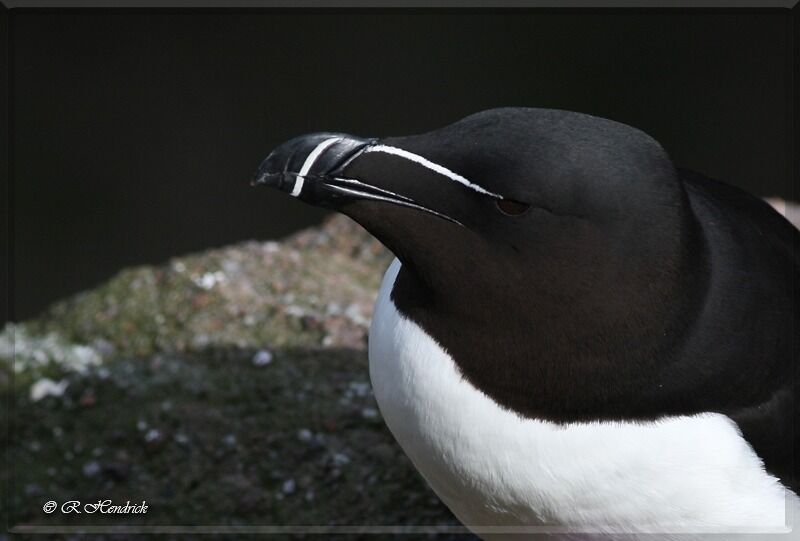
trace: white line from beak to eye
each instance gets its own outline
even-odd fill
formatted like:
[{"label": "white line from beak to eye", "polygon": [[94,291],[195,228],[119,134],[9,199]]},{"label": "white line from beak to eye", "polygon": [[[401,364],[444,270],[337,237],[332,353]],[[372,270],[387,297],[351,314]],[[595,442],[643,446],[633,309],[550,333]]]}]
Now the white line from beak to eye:
[{"label": "white line from beak to eye", "polygon": [[290,195],[297,197],[301,194],[303,187],[305,178],[304,177],[310,170],[314,163],[326,148],[342,138],[338,137],[333,137],[325,140],[318,144],[309,154],[305,160],[295,180],[295,183]]},{"label": "white line from beak to eye", "polygon": [[410,160],[463,185],[473,190],[499,199],[504,199],[501,195],[492,192],[471,181],[441,165],[435,163],[421,156],[399,148],[386,145],[375,145],[367,148],[364,152],[381,152],[401,157]]}]

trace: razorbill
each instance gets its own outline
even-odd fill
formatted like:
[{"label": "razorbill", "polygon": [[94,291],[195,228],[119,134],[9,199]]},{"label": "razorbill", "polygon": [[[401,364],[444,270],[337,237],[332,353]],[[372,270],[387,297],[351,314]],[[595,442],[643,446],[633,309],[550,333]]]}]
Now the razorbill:
[{"label": "razorbill", "polygon": [[380,410],[393,435],[435,492],[463,523],[487,540],[515,533],[586,532],[663,539],[702,537],[709,533],[764,535],[791,530],[790,515],[798,510],[795,443],[794,357],[798,344],[798,231],[760,199],[727,185],[675,167],[661,145],[642,131],[617,122],[575,112],[529,108],[503,108],[480,112],[434,132],[404,137],[362,138],[340,133],[317,133],[292,139],[274,150],[262,163],[254,182],[276,187],[308,203],[338,210],[360,223],[396,255],[382,282],[369,335],[370,375]]}]

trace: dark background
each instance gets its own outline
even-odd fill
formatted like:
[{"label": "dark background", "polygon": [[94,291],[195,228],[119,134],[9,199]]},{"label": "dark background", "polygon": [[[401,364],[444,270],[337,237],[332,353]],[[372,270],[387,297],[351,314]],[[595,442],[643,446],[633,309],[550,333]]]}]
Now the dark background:
[{"label": "dark background", "polygon": [[249,188],[250,176],[271,148],[287,138],[309,131],[333,130],[373,136],[409,134],[439,127],[480,109],[506,105],[551,107],[582,111],[632,124],[657,137],[678,163],[763,195],[791,196],[790,159],[790,12],[637,11],[583,12],[397,10],[255,11],[13,10],[10,16],[13,269],[13,319],[30,318],[52,301],[102,281],[124,266],[161,262],[174,255],[248,239],[278,238],[320,220],[324,213],[276,192]]}]

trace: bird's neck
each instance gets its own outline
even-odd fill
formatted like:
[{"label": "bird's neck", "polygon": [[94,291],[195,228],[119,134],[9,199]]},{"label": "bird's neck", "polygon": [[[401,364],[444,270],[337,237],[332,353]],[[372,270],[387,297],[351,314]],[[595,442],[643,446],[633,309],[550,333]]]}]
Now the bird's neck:
[{"label": "bird's neck", "polygon": [[[678,224],[651,224],[651,230],[642,232],[650,242],[633,246],[607,238],[605,244],[588,234],[581,248],[556,253],[546,266],[493,268],[489,261],[479,267],[488,273],[484,278],[468,272],[452,273],[449,279],[432,284],[410,266],[401,268],[392,296],[399,311],[419,324],[450,353],[467,379],[507,408],[534,417],[565,421],[590,417],[655,416],[660,404],[649,388],[671,356],[690,322],[685,321],[704,279],[704,262],[695,255],[702,252],[702,244],[691,216],[678,216]],[[638,412],[620,410],[630,404],[633,395]]]}]

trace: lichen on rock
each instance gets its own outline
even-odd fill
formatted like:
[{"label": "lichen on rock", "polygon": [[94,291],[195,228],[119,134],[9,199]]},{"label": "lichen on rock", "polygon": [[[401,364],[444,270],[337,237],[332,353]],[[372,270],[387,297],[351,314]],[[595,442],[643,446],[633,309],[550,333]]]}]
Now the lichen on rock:
[{"label": "lichen on rock", "polygon": [[125,518],[125,524],[172,525],[341,525],[426,526],[432,529],[461,528],[418,475],[384,426],[368,382],[366,340],[375,294],[391,255],[350,219],[335,215],[316,228],[307,229],[281,242],[249,242],[173,259],[163,265],[125,269],[103,285],[55,304],[37,319],[7,326],[0,335],[0,360],[16,369],[1,372],[0,393],[14,393],[12,414],[5,421],[14,437],[9,443],[12,471],[0,470],[5,481],[15,480],[10,502],[0,512],[10,524],[114,525],[111,519],[94,515],[48,515],[41,512],[42,502],[107,498],[119,501],[148,500],[149,514]]},{"label": "lichen on rock", "polygon": [[101,286],[57,303],[36,320],[26,325],[32,334],[57,333],[70,342],[87,344],[100,339],[113,344],[119,354],[147,355],[161,351],[191,352],[213,347],[249,347],[265,344],[275,347],[364,347],[375,294],[382,272],[391,260],[388,252],[359,226],[348,218],[338,215],[328,219],[321,227],[303,231],[282,242],[246,242],[194,255],[178,257],[161,266],[144,266],[124,270]]}]

